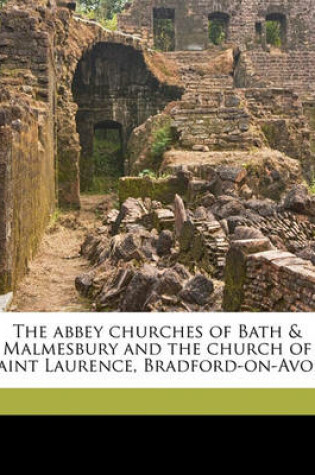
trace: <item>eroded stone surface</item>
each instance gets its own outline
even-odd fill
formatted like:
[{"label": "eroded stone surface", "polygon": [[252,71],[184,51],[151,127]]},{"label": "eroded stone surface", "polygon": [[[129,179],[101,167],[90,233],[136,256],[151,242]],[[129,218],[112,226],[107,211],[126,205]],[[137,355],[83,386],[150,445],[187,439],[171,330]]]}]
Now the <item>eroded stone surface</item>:
[{"label": "eroded stone surface", "polygon": [[[143,34],[143,39],[120,32],[109,32],[99,25],[73,15],[74,2],[15,0],[1,10],[0,53],[0,292],[11,289],[25,272],[56,203],[56,170],[58,174],[58,198],[64,206],[79,207],[80,167],[82,182],[92,180],[91,143],[95,125],[103,119],[121,124],[123,147],[126,152],[126,172],[137,174],[147,167],[164,176],[154,178],[126,177],[121,181],[120,194],[121,209],[104,216],[104,224],[85,240],[81,250],[91,260],[92,272],[78,277],[76,284],[82,295],[92,297],[101,310],[210,310],[219,308],[227,255],[242,261],[234,276],[241,277],[239,308],[284,309],[308,311],[312,306],[314,231],[314,197],[301,182],[312,177],[314,152],[315,70],[313,17],[301,9],[300,0],[281,9],[291,24],[282,51],[266,46],[265,36],[253,38],[258,21],[263,31],[267,13],[265,2],[250,1],[240,7],[233,1],[221,7],[230,17],[225,45],[208,48],[208,21],[204,22],[204,2],[175,2],[181,15],[176,15],[176,22],[186,26],[177,30],[176,50],[186,49],[164,54],[148,50],[153,38],[151,1],[136,0],[120,18],[126,33]],[[262,248],[276,248],[274,255],[247,257]],[[264,296],[260,305],[253,296],[258,291]],[[168,135],[163,146],[159,143],[161,131]],[[271,280],[266,276],[271,266],[276,270]],[[230,275],[226,281],[226,289],[233,280]],[[203,298],[203,288],[207,289],[209,298]],[[174,207],[177,194],[181,201]]]}]

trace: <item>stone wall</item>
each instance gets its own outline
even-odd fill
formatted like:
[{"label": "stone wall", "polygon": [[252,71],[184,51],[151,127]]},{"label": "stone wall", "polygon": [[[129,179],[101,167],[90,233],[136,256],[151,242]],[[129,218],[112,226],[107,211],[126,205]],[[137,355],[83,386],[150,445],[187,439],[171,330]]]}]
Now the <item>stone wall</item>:
[{"label": "stone wall", "polygon": [[0,228],[0,294],[13,289],[17,281],[24,273],[29,261],[36,249],[41,238],[48,220],[55,207],[55,141],[54,137],[55,121],[55,96],[53,47],[54,43],[53,16],[53,8],[44,8],[39,1],[36,9],[26,1],[13,8],[10,4],[1,11],[0,45]]},{"label": "stone wall", "polygon": [[241,55],[239,60],[240,62],[235,79],[236,86],[245,87],[263,87],[271,85],[284,88],[291,88],[303,95],[314,94],[315,90],[315,51],[305,48],[301,45],[300,50],[286,51],[275,50],[271,52],[266,52],[262,50],[254,50],[244,51]]},{"label": "stone wall", "polygon": [[276,251],[271,251],[255,254],[249,257],[246,263],[246,279],[244,288],[245,296],[242,308],[243,311],[253,310],[270,311],[307,312],[315,311],[315,266],[307,265],[306,261],[298,258],[293,254]]},{"label": "stone wall", "polygon": [[[80,207],[80,183],[79,164],[81,148],[76,121],[78,106],[74,100],[72,89],[75,73],[82,57],[98,45],[111,45],[127,49],[131,56],[135,56],[142,61],[142,73],[154,86],[156,93],[153,103],[145,104],[141,111],[129,110],[130,117],[134,112],[138,119],[136,123],[166,104],[168,92],[175,90],[178,95],[179,89],[168,85],[169,78],[164,77],[165,72],[150,73],[151,66],[154,62],[155,53],[147,51],[145,44],[138,39],[119,32],[107,31],[98,24],[74,17],[73,10],[75,2],[48,0],[10,0],[0,12],[0,293],[10,290],[25,272],[29,262],[39,243],[47,223],[54,211],[57,199],[61,206]],[[117,100],[113,106],[117,111],[121,105]],[[142,100],[142,105],[147,101],[148,90]],[[126,93],[133,99],[132,87]]]},{"label": "stone wall", "polygon": [[290,253],[270,249],[270,244],[267,240],[238,241],[234,242],[227,256],[227,263],[225,277],[225,287],[223,307],[225,311],[276,312],[315,312],[315,266],[308,261],[303,260]]},{"label": "stone wall", "polygon": [[[134,0],[131,5],[120,17],[119,25],[122,30],[132,34],[139,34],[153,45],[153,8],[167,8],[175,10],[176,50],[203,49],[208,46],[208,16],[213,13],[223,13],[229,15],[229,21],[226,41],[230,43],[243,44],[251,48],[260,49],[265,47],[265,23],[267,15],[274,14],[283,14],[286,18],[286,38],[285,45],[287,50],[298,49],[314,49],[314,26],[315,22],[314,7],[314,0],[283,0],[276,3],[271,0],[166,0]],[[257,39],[257,24],[260,24],[261,37]]]},{"label": "stone wall", "polygon": [[[237,57],[240,64],[236,76],[236,84],[242,84],[241,87],[258,87],[262,84],[273,84],[279,87],[294,88],[304,92],[315,92],[315,0],[289,0],[277,2],[270,0],[157,0],[134,0],[124,13],[120,15],[119,26],[121,30],[144,38],[150,46],[154,48],[153,12],[154,8],[164,8],[175,9],[175,22],[176,50],[203,50],[209,48],[208,16],[213,13],[222,13],[228,16],[227,36],[225,41],[238,47],[241,54]],[[285,20],[285,29],[283,45],[280,50],[275,50],[266,44],[266,17],[273,14],[282,15]]]}]

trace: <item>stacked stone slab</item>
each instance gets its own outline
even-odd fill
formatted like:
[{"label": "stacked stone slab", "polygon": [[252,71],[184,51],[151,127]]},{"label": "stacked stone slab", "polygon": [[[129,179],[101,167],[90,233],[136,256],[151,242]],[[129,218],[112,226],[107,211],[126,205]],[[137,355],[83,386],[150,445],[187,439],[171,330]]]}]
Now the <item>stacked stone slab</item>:
[{"label": "stacked stone slab", "polygon": [[171,110],[172,124],[176,130],[179,137],[179,146],[185,149],[202,150],[231,150],[240,149],[247,150],[261,145],[263,141],[262,135],[255,128],[250,115],[242,103],[242,98],[233,88],[233,53],[231,49],[224,52],[188,52],[166,53],[167,58],[176,63],[185,91],[181,101]]},{"label": "stacked stone slab", "polygon": [[225,280],[226,284],[224,293],[223,306],[224,311],[271,312],[313,312],[315,308],[315,267],[311,263],[298,258],[293,254],[270,249],[267,239],[263,240],[235,241],[228,253]]},{"label": "stacked stone slab", "polygon": [[276,251],[271,251],[251,255],[246,262],[246,278],[244,288],[244,300],[241,309],[243,311],[264,311],[311,312],[315,310],[315,267],[298,258],[293,254]]},{"label": "stacked stone slab", "polygon": [[229,247],[229,245],[226,234],[224,233],[220,224],[218,221],[207,221],[209,222],[200,223],[196,224],[196,229],[197,233],[201,236],[202,244],[209,262],[209,264],[213,269],[212,273],[214,277],[221,279],[223,278],[226,261],[226,257]]}]

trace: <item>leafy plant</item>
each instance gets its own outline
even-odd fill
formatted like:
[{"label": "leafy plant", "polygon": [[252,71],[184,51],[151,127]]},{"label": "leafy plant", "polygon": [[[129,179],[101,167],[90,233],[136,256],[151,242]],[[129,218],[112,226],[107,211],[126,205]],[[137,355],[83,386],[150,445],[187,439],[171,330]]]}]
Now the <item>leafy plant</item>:
[{"label": "leafy plant", "polygon": [[314,182],[310,185],[309,189],[311,194],[315,194],[315,182]]},{"label": "leafy plant", "polygon": [[273,46],[280,47],[282,46],[282,32],[281,21],[270,20],[266,22],[266,40],[267,44],[269,44]]},{"label": "leafy plant", "polygon": [[311,194],[315,194],[315,177],[312,177],[312,179],[310,185],[308,187]]},{"label": "leafy plant", "polygon": [[93,180],[86,192],[96,194],[104,194],[117,191],[119,179],[123,174],[123,158],[122,154],[120,133],[119,129],[111,129],[101,128],[95,130],[93,149],[93,153],[94,173]]},{"label": "leafy plant", "polygon": [[157,178],[157,173],[152,170],[148,169],[144,169],[146,170],[141,171],[138,176],[141,178],[145,177],[156,178]]},{"label": "leafy plant", "polygon": [[162,51],[167,52],[175,50],[175,34],[174,21],[171,19],[160,19],[154,18],[154,46],[157,51]]},{"label": "leafy plant", "polygon": [[113,31],[116,31],[118,28],[118,19],[117,14],[114,14],[113,18],[112,19],[108,19],[104,20],[103,25],[106,29]]},{"label": "leafy plant", "polygon": [[226,22],[222,19],[216,19],[212,20],[209,20],[209,39],[211,43],[215,45],[219,45],[223,44],[226,39]]},{"label": "leafy plant", "polygon": [[153,142],[151,148],[151,155],[155,162],[162,158],[163,155],[169,147],[173,140],[171,128],[170,123],[166,123],[155,131],[153,134]]},{"label": "leafy plant", "polygon": [[155,178],[153,179],[164,178],[168,178],[171,176],[170,172],[162,172],[164,173],[156,172],[155,171],[148,169],[144,169],[146,170],[141,171],[138,176],[141,178],[146,177]]},{"label": "leafy plant", "polygon": [[52,226],[57,223],[61,215],[61,213],[60,209],[56,208],[52,215],[51,214],[50,221],[50,226]]},{"label": "leafy plant", "polygon": [[109,29],[117,29],[117,18],[115,19],[118,13],[122,11],[127,1],[128,0],[79,0],[78,5],[77,11],[85,16],[90,19],[94,19],[101,23],[105,27]]}]

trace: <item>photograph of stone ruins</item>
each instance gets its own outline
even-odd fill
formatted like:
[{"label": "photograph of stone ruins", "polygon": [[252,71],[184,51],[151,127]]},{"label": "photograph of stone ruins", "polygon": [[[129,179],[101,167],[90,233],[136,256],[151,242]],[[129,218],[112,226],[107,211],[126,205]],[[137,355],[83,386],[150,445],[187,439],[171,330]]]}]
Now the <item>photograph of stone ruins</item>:
[{"label": "photograph of stone ruins", "polygon": [[72,1],[52,0],[0,0],[0,299],[2,311],[103,312],[315,312],[315,0],[91,0]]}]

